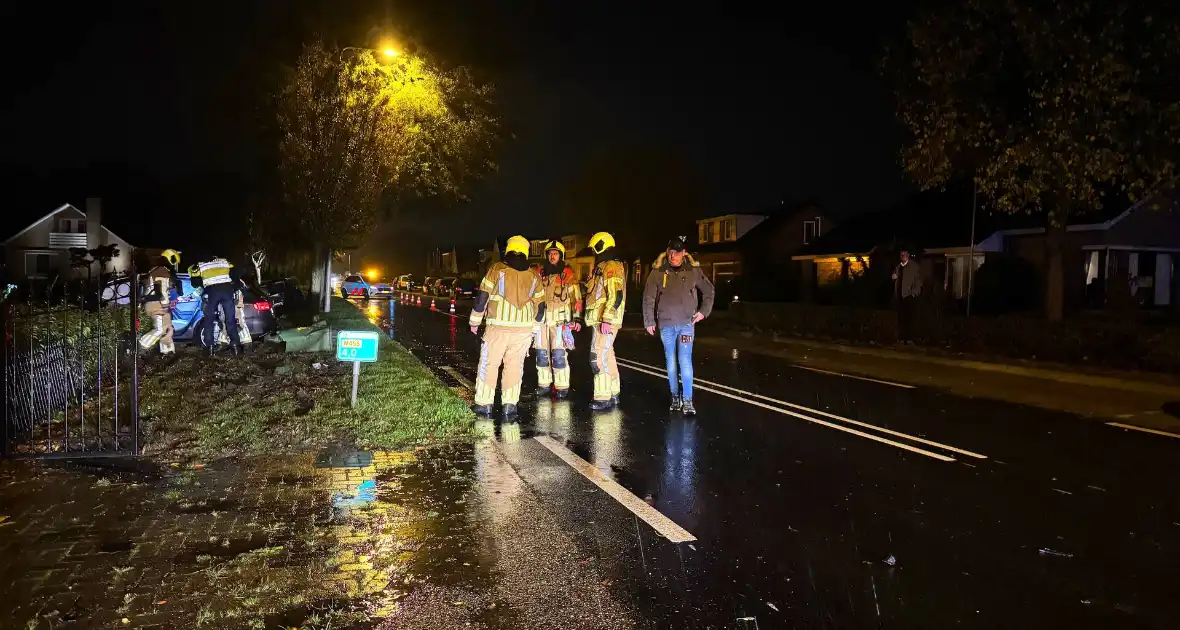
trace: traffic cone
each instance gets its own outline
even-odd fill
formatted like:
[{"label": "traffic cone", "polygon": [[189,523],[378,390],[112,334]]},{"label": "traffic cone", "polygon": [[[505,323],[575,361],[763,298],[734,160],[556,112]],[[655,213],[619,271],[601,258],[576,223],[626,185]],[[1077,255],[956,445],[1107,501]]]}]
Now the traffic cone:
[{"label": "traffic cone", "polygon": [[432,310],[436,310],[436,305],[435,300],[433,297],[431,300],[430,309]]},{"label": "traffic cone", "polygon": [[453,298],[450,302],[449,313],[454,314],[456,309],[455,308],[455,301]]},{"label": "traffic cone", "polygon": [[420,294],[418,297],[417,295],[416,304],[417,306],[421,306],[422,304],[422,300]]}]

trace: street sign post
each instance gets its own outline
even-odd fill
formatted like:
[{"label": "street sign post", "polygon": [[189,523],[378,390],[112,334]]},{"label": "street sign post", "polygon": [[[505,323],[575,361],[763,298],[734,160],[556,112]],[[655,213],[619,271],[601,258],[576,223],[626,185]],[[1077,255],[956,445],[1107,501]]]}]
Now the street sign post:
[{"label": "street sign post", "polygon": [[369,331],[340,331],[337,336],[337,361],[348,361],[353,363],[353,379],[351,395],[351,406],[355,408],[359,380],[360,366],[361,362],[376,362],[378,357],[379,339],[378,333]]}]

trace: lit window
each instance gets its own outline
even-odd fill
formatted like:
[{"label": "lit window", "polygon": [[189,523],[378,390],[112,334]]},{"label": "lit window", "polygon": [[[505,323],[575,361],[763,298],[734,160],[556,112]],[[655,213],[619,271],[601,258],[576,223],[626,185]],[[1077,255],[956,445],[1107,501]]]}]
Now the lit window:
[{"label": "lit window", "polygon": [[721,233],[722,231],[721,240],[724,241],[729,241],[736,240],[736,238],[733,219],[721,220]]},{"label": "lit window", "polygon": [[701,237],[700,239],[701,243],[710,243],[714,241],[714,222],[706,222],[701,225]]}]

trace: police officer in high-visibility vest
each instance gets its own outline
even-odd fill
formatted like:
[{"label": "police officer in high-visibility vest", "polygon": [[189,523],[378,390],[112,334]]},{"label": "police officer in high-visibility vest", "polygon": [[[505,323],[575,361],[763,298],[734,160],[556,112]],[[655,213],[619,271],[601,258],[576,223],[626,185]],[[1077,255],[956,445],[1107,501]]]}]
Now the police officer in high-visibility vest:
[{"label": "police officer in high-visibility vest", "polygon": [[204,296],[204,306],[202,331],[202,339],[212,356],[215,350],[213,327],[218,310],[222,311],[231,347],[236,355],[241,352],[241,348],[238,327],[236,301],[236,292],[240,283],[237,272],[232,264],[222,257],[215,257],[207,261],[199,263],[195,272],[190,279],[194,286],[202,288]]},{"label": "police officer in high-visibility vest", "polygon": [[144,302],[143,306],[145,314],[150,318],[153,328],[139,338],[139,343],[142,350],[147,351],[157,344],[162,355],[174,354],[175,350],[171,312],[171,308],[174,291],[180,286],[176,279],[175,271],[180,260],[180,252],[168,248],[162,252],[156,264],[148,271],[145,280]]},{"label": "police officer in high-visibility vest", "polygon": [[[545,314],[544,294],[539,276],[531,271],[528,264],[529,241],[521,236],[514,236],[508,240],[504,260],[492,265],[481,282],[469,321],[471,332],[477,335],[480,324],[485,324],[478,367],[473,409],[478,415],[491,416],[498,379],[500,381],[502,412],[504,419],[511,419],[516,416],[523,374],[523,364],[536,330],[540,328]],[[502,366],[504,374],[499,375]]]},{"label": "police officer in high-visibility vest", "polygon": [[545,242],[545,261],[537,270],[541,280],[546,308],[544,320],[534,339],[533,347],[538,377],[537,395],[548,395],[552,386],[558,399],[565,399],[568,395],[570,383],[570,370],[566,353],[573,349],[573,332],[580,330],[582,304],[579,284],[572,268],[564,262],[565,248],[561,241],[555,239]]},{"label": "police officer in high-visibility vest", "polygon": [[587,326],[592,328],[592,341],[589,355],[594,388],[591,408],[595,410],[606,410],[619,403],[621,384],[614,349],[614,341],[622,325],[626,300],[626,268],[615,249],[615,239],[610,233],[598,232],[591,237],[589,246],[595,253],[595,268],[587,284],[585,321]]}]

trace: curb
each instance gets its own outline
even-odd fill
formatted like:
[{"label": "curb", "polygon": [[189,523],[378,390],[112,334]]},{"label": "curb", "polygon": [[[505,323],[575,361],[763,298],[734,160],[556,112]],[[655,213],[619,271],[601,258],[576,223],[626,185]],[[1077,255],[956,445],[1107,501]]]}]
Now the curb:
[{"label": "curb", "polygon": [[1176,386],[1104,376],[1066,372],[1052,369],[1027,367],[973,360],[955,359],[914,354],[883,349],[868,348],[776,336],[772,340],[778,344],[798,346],[905,361],[917,361],[940,365],[1042,379],[1065,383],[1142,393],[1180,397],[1180,386]]}]

